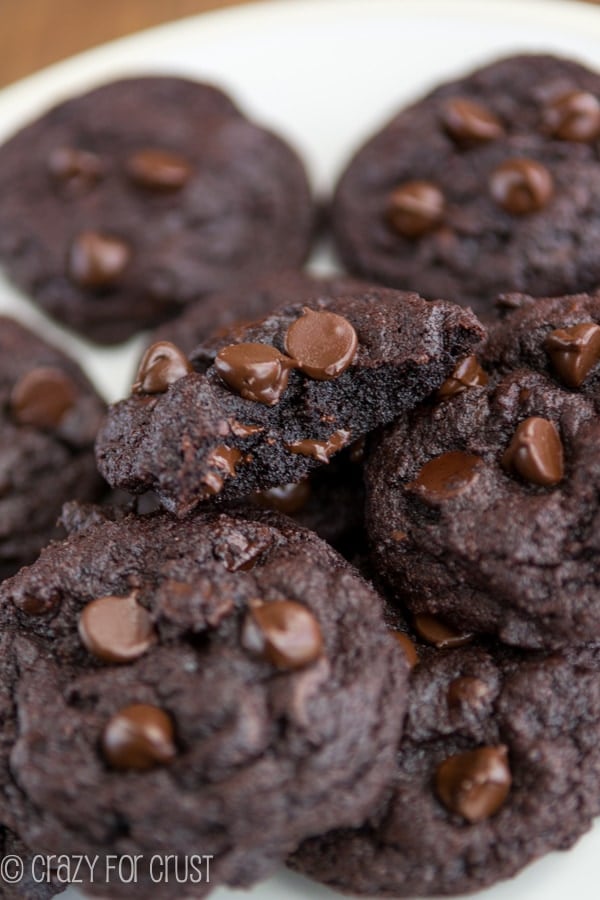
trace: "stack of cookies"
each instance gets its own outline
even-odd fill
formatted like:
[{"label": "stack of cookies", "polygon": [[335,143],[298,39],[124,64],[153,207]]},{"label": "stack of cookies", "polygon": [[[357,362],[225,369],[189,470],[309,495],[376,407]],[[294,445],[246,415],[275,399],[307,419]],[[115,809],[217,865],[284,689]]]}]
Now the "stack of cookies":
[{"label": "stack of cookies", "polygon": [[1,896],[49,898],[65,881],[33,878],[33,858],[98,859],[76,872],[87,892],[107,897],[202,898],[218,885],[250,887],[282,863],[346,893],[402,897],[468,893],[514,874],[541,854],[571,846],[600,812],[600,459],[600,254],[600,76],[567,59],[526,55],[501,61],[436,90],[397,116],[353,157],[335,190],[329,222],[347,274],[319,279],[300,269],[314,239],[314,208],[302,162],[283,140],[253,123],[218,88],[166,76],[119,81],[62,104],[0,147],[0,257],[10,276],[47,312],[95,343],[110,344],[152,327],[128,397],[107,408],[75,363],[12,321],[0,320],[0,579],[0,823],[4,852],[21,856],[28,876]]}]

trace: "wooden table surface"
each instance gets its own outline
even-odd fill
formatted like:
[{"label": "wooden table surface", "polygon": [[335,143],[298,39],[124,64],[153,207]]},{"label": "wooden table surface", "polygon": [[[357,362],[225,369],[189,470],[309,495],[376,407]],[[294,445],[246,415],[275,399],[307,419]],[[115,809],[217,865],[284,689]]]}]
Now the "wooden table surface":
[{"label": "wooden table surface", "polygon": [[[0,0],[0,87],[18,79],[51,63],[112,39],[158,24],[197,13],[245,3],[250,0]],[[599,4],[600,0],[588,0]]]}]

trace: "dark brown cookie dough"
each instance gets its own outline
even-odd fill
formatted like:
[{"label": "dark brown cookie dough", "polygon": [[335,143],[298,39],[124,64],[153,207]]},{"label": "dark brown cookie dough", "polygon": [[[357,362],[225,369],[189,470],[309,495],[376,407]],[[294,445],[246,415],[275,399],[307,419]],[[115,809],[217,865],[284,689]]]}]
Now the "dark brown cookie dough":
[{"label": "dark brown cookie dough", "polygon": [[[359,830],[340,830],[304,843],[290,861],[292,867],[335,888],[355,894],[406,897],[469,893],[516,874],[521,868],[545,853],[570,847],[600,811],[597,782],[600,760],[598,737],[600,726],[600,650],[598,645],[552,653],[511,650],[493,642],[447,649],[428,647],[411,636],[419,661],[412,670],[407,718],[388,797]],[[430,622],[423,631],[433,637],[440,626]]]},{"label": "dark brown cookie dough", "polygon": [[292,304],[261,321],[232,330],[195,350],[190,360],[170,345],[155,345],[143,362],[131,397],[112,406],[96,445],[99,468],[111,485],[138,493],[154,489],[166,508],[182,516],[208,498],[231,499],[300,480],[373,428],[390,421],[438,387],[460,359],[481,340],[485,332],[471,312],[443,302],[430,304],[416,295],[380,289],[365,288],[339,297],[322,296],[309,307]]},{"label": "dark brown cookie dough", "polygon": [[[265,875],[304,837],[343,822],[358,826],[380,796],[393,761],[404,709],[406,662],[384,627],[379,597],[344,560],[313,534],[273,512],[252,510],[204,513],[181,522],[163,513],[139,516],[71,505],[64,512],[69,538],[48,548],[34,565],[3,584],[0,593],[2,668],[0,699],[5,715],[3,761],[11,773],[2,790],[3,814],[40,851],[71,853],[213,854],[210,885],[187,885],[186,896],[201,896],[220,883],[246,887]],[[181,884],[157,885],[151,896],[181,896]],[[111,896],[134,889],[111,883]]]},{"label": "dark brown cookie dough", "polygon": [[184,305],[240,280],[249,281],[263,272],[301,264],[307,252],[312,230],[312,205],[304,167],[291,149],[278,137],[248,121],[222,92],[210,86],[172,77],[145,77],[117,81],[59,105],[0,147],[0,257],[10,275],[50,314],[99,343],[114,343],[177,314]]},{"label": "dark brown cookie dough", "polygon": [[339,252],[350,272],[400,288],[417,290],[427,298],[443,297],[474,308],[482,317],[493,317],[493,298],[502,291],[527,291],[539,296],[593,289],[600,281],[600,258],[596,250],[600,239],[600,178],[598,165],[600,144],[600,76],[571,61],[548,56],[520,56],[504,59],[439,88],[400,113],[355,154],[337,186],[332,215]]},{"label": "dark brown cookie dough", "polygon": [[42,547],[58,533],[56,525],[63,503],[71,499],[91,500],[99,495],[102,483],[95,466],[93,444],[104,410],[104,404],[78,366],[60,351],[52,347],[11,319],[0,317],[0,579],[12,574],[22,565],[32,562]]},{"label": "dark brown cookie dough", "polygon": [[381,576],[414,612],[439,614],[462,629],[497,633],[506,642],[524,646],[551,646],[600,639],[600,594],[597,581],[598,555],[598,489],[600,485],[600,468],[597,451],[600,427],[593,402],[583,394],[560,386],[549,374],[523,368],[493,379],[486,385],[474,385],[443,399],[438,397],[394,425],[374,446],[367,468],[367,521],[372,541],[373,560]]}]

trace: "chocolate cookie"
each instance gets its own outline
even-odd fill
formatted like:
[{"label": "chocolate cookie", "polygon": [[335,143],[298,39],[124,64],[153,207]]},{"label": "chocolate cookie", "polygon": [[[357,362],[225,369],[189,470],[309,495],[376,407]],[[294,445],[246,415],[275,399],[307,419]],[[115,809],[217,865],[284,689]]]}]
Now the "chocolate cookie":
[{"label": "chocolate cookie", "polygon": [[[600,812],[597,782],[600,765],[600,646],[552,653],[510,650],[495,643],[441,649],[444,633],[431,617],[423,617],[419,629],[441,648],[413,645],[413,662],[407,718],[388,797],[359,830],[340,830],[305,842],[291,860],[291,866],[340,890],[369,895],[406,897],[469,893],[515,874],[528,863],[549,851],[569,848]],[[402,644],[411,639],[401,633]]]},{"label": "chocolate cookie", "polygon": [[25,846],[18,836],[13,832],[5,828],[0,828],[0,859],[3,863],[0,875],[0,896],[5,900],[49,900],[56,895],[62,889],[54,883],[51,873],[29,848]]},{"label": "chocolate cookie", "polygon": [[150,337],[148,344],[164,341],[174,343],[185,355],[190,355],[198,345],[203,343],[221,329],[228,330],[241,323],[246,324],[262,318],[277,308],[297,304],[310,304],[318,300],[320,296],[335,297],[359,289],[360,282],[342,276],[322,278],[297,270],[290,270],[280,273],[272,273],[247,286],[242,284],[223,292],[210,295],[204,299],[190,304],[180,316],[158,328]]},{"label": "chocolate cookie", "polygon": [[[473,362],[463,364],[463,376],[450,380],[435,399],[395,424],[377,444],[367,465],[367,519],[372,539],[373,559],[380,574],[414,612],[439,614],[452,624],[471,631],[494,632],[509,643],[525,646],[550,646],[600,639],[600,596],[597,575],[599,561],[598,530],[600,471],[597,449],[600,427],[594,404],[582,391],[567,389],[556,376],[523,368],[496,377],[486,385],[482,370]],[[511,337],[519,341],[514,328],[507,322]]]},{"label": "chocolate cookie", "polygon": [[0,317],[0,580],[33,560],[44,545],[57,534],[56,523],[64,502],[71,499],[91,500],[99,495],[102,483],[95,466],[93,444],[104,410],[104,405],[92,386],[74,362],[11,319]]},{"label": "chocolate cookie", "polygon": [[364,289],[339,297],[320,296],[310,307],[295,305],[281,309],[262,321],[234,329],[195,350],[190,361],[174,345],[160,343],[149,349],[141,364],[131,398],[112,406],[97,443],[97,461],[110,485],[137,493],[154,489],[165,507],[183,516],[207,498],[231,499],[301,480],[315,468],[328,462],[337,452],[377,426],[390,421],[438,387],[460,358],[482,339],[484,331],[471,312],[442,302],[431,304],[414,295],[380,289]]},{"label": "chocolate cookie", "polygon": [[443,297],[472,307],[483,317],[493,316],[493,298],[502,291],[525,291],[540,296],[590,289],[600,283],[600,258],[596,250],[600,239],[600,177],[598,163],[600,144],[600,76],[571,61],[548,56],[519,56],[505,59],[441,87],[397,115],[354,156],[337,186],[332,215],[339,252],[349,271],[401,288],[417,290],[428,298]]},{"label": "chocolate cookie", "polygon": [[312,207],[306,175],[299,159],[281,139],[248,121],[224,94],[211,86],[171,77],[145,77],[117,81],[59,105],[0,147],[0,256],[11,276],[49,313],[98,343],[116,342],[177,314],[186,303],[263,272],[298,265],[307,253],[312,227]]},{"label": "chocolate cookie", "polygon": [[[313,534],[274,512],[251,509],[201,513],[182,522],[163,513],[137,516],[71,505],[65,511],[69,538],[46,549],[37,562],[0,586],[4,758],[11,776],[3,788],[4,813],[43,852],[138,854],[212,855],[210,884],[186,884],[185,896],[201,896],[220,883],[247,886],[268,873],[302,838],[342,823],[359,825],[384,789],[400,730],[406,690],[407,661],[384,627],[379,597],[344,560]],[[181,896],[182,885],[157,885],[151,896]],[[120,887],[111,883],[111,897]]]}]

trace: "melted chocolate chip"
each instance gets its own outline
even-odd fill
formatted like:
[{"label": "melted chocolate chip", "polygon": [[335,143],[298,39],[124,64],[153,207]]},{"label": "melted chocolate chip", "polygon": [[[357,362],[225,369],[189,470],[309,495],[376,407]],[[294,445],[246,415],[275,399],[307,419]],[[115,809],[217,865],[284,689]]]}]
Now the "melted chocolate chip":
[{"label": "melted chocolate chip", "polygon": [[299,368],[308,375],[317,380],[329,380],[337,377],[351,365],[355,356],[358,342],[355,330],[349,321],[340,315],[325,311],[314,311],[305,307],[302,316],[288,328],[285,339],[285,351],[297,361]]},{"label": "melted chocolate chip", "polygon": [[244,398],[271,406],[276,404],[287,387],[290,369],[296,368],[296,361],[282,354],[271,345],[259,343],[243,343],[230,345],[220,350],[215,359],[214,366],[222,380],[233,390]]},{"label": "melted chocolate chip", "polygon": [[85,606],[79,617],[79,632],[82,642],[93,655],[106,662],[125,663],[136,659],[145,653],[155,641],[155,634],[151,618],[146,609],[138,604],[134,595],[124,597],[114,596],[105,596],[92,601]]},{"label": "melted chocolate chip", "polygon": [[147,349],[141,361],[132,389],[133,393],[146,394],[165,393],[171,384],[193,371],[192,367],[187,358],[175,345],[169,342],[163,341],[154,344]]},{"label": "melted chocolate chip", "polygon": [[309,481],[303,481],[298,483],[292,483],[277,487],[272,488],[258,493],[256,498],[259,505],[274,509],[289,515],[299,511],[304,507],[310,498],[311,492]]},{"label": "melted chocolate chip", "polygon": [[581,386],[591,371],[600,360],[600,327],[592,322],[578,324],[565,328],[557,329],[549,333],[544,342],[544,346],[561,381],[569,387],[577,388]]},{"label": "melted chocolate chip", "polygon": [[77,398],[77,388],[68,376],[61,370],[49,367],[41,367],[30,370],[14,385],[10,399],[10,408],[13,419],[19,424],[42,429],[52,430],[58,427],[65,416],[75,405]]},{"label": "melted chocolate chip", "polygon": [[545,110],[543,121],[546,130],[555,137],[563,140],[577,142],[588,142],[595,141],[600,135],[600,103],[594,95],[588,92],[575,90],[566,93],[556,98]]},{"label": "melted chocolate chip", "polygon": [[498,205],[513,215],[524,215],[543,209],[550,200],[554,189],[552,176],[547,168],[535,160],[524,158],[515,158],[507,160],[496,168],[490,176],[490,189],[492,197]]},{"label": "melted chocolate chip", "polygon": [[432,459],[422,467],[413,481],[405,485],[406,489],[420,496],[425,502],[436,503],[451,499],[457,496],[467,489],[479,475],[479,471],[483,461],[480,457],[460,451],[450,451]]},{"label": "melted chocolate chip", "polygon": [[417,633],[423,640],[439,649],[445,649],[462,646],[471,642],[474,636],[472,633],[459,631],[447,625],[431,614],[424,613],[415,615],[414,620],[414,626]]},{"label": "melted chocolate chip", "polygon": [[437,768],[435,780],[438,797],[448,810],[461,816],[472,824],[484,821],[497,813],[506,800],[511,786],[511,775],[508,763],[506,746],[501,745],[484,747],[454,755],[443,761]]},{"label": "melted chocolate chip", "polygon": [[175,153],[160,149],[147,148],[139,151],[130,156],[126,165],[127,172],[132,181],[138,185],[152,190],[165,191],[179,190],[188,182],[192,173],[192,167],[184,158]]},{"label": "melted chocolate chip", "polygon": [[70,147],[59,147],[51,152],[47,162],[48,172],[57,182],[65,184],[68,188],[77,191],[83,191],[91,188],[101,179],[104,173],[104,166],[100,158],[96,154]]},{"label": "melted chocolate chip", "polygon": [[417,650],[415,644],[406,633],[399,631],[394,631],[393,635],[405,654],[409,667],[411,670],[418,664],[419,660]]},{"label": "melted chocolate chip", "polygon": [[502,457],[502,465],[506,468],[517,472],[522,478],[536,485],[549,486],[558,484],[564,476],[564,463],[562,442],[555,426],[551,421],[538,417],[530,417],[519,424],[509,446]]},{"label": "melted chocolate chip", "polygon": [[387,212],[387,218],[392,228],[400,235],[407,238],[417,238],[434,229],[442,222],[445,210],[445,199],[443,194],[437,186],[431,182],[414,180],[406,182],[398,186],[390,195]]},{"label": "melted chocolate chip", "polygon": [[60,604],[61,598],[58,592],[54,592],[47,596],[43,596],[27,594],[15,601],[15,606],[28,616],[44,616],[54,611]]},{"label": "melted chocolate chip", "polygon": [[176,755],[173,724],[171,718],[159,708],[144,704],[135,704],[122,709],[108,722],[102,737],[102,749],[105,757],[110,766],[117,769],[147,770],[161,764],[168,764]]},{"label": "melted chocolate chip", "polygon": [[300,668],[314,661],[323,654],[323,641],[320,626],[312,613],[303,605],[290,601],[276,601],[268,603],[257,602],[249,609],[242,629],[242,645],[251,652],[261,657],[280,669],[285,670]]},{"label": "melted chocolate chip", "polygon": [[122,240],[112,236],[95,231],[84,231],[77,236],[70,247],[68,258],[68,274],[73,281],[84,288],[101,288],[109,286],[117,282],[129,263],[131,256],[131,248]]},{"label": "melted chocolate chip", "polygon": [[209,494],[214,495],[218,494],[222,489],[225,477],[232,477],[236,475],[236,466],[242,457],[242,453],[236,448],[230,448],[225,445],[219,445],[210,454],[207,459],[208,464],[213,466],[219,472],[207,472],[203,480]]},{"label": "melted chocolate chip", "polygon": [[285,445],[289,451],[293,453],[312,457],[322,463],[328,463],[331,457],[345,446],[348,442],[350,438],[350,432],[345,430],[340,429],[332,434],[326,441],[320,440],[306,439]]},{"label": "melted chocolate chip", "polygon": [[458,363],[451,375],[442,385],[439,389],[437,395],[439,399],[447,399],[458,394],[471,387],[484,386],[488,383],[488,376],[479,363],[475,356],[469,356]]},{"label": "melted chocolate chip", "polygon": [[496,139],[504,134],[504,128],[496,115],[480,103],[463,97],[456,97],[449,100],[445,105],[442,111],[442,122],[446,130],[459,145],[466,145],[486,142]]}]

